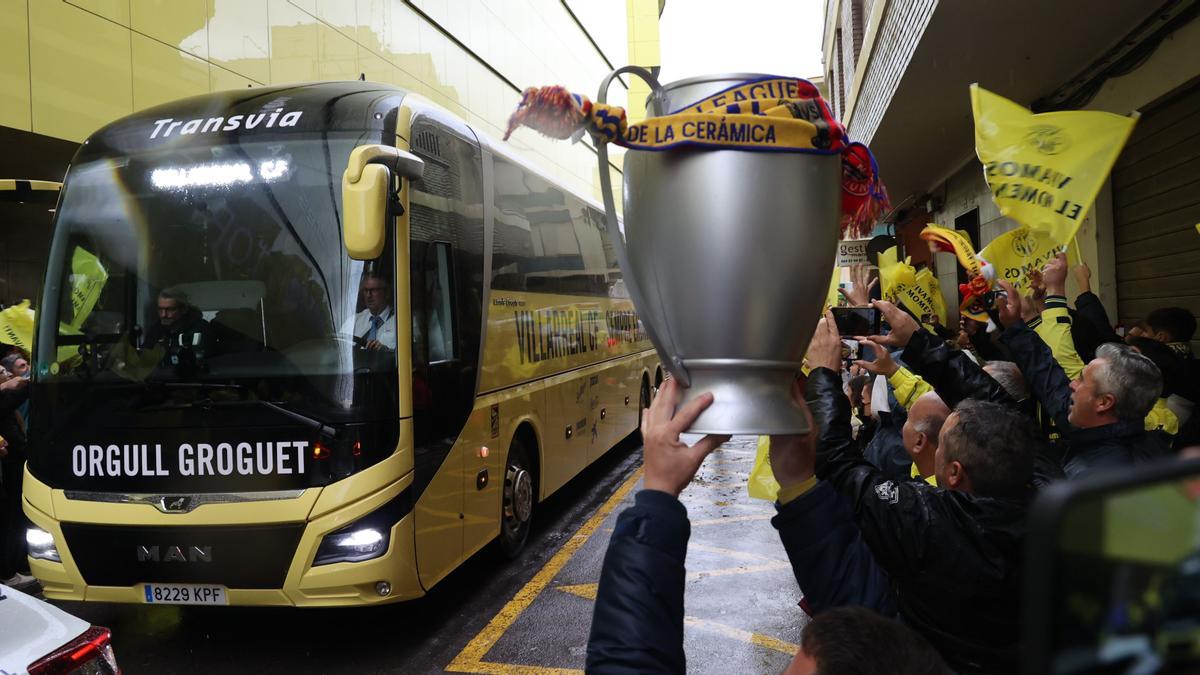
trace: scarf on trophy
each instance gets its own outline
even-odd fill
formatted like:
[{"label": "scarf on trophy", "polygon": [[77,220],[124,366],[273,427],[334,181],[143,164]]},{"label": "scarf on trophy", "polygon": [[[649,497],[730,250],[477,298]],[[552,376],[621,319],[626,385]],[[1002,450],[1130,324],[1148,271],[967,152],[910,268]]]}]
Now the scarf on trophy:
[{"label": "scarf on trophy", "polygon": [[680,148],[727,149],[766,152],[804,152],[842,155],[842,214],[840,226],[844,237],[866,237],[877,220],[891,208],[874,159],[865,145],[849,141],[845,128],[837,121],[816,87],[804,79],[768,77],[738,84],[668,114],[629,125],[623,108],[593,102],[560,86],[526,88],[519,106],[509,119],[504,141],[508,139],[514,130],[523,124],[555,139],[579,138],[585,130],[597,142],[609,142],[634,150],[660,151]]}]

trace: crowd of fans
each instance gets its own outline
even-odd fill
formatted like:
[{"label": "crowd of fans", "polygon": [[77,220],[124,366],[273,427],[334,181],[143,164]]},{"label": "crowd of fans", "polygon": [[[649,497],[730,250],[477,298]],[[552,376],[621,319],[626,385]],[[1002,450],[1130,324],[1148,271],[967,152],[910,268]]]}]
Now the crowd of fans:
[{"label": "crowd of fans", "polygon": [[[1075,269],[1082,292],[1071,308],[1065,293],[1068,264],[1061,254],[1034,278],[1028,296],[1002,281],[989,324],[965,322],[958,334],[922,325],[899,306],[866,297],[866,286],[846,294],[852,304],[872,304],[890,326],[884,335],[859,337],[868,358],[848,362],[831,314],[822,319],[810,344],[804,376],[797,379],[793,397],[811,416],[813,432],[803,436],[770,437],[770,464],[780,488],[773,520],[813,620],[804,629],[801,649],[787,672],[1006,673],[1018,670],[1020,592],[1027,514],[1034,495],[1046,484],[1195,453],[1200,445],[1195,407],[1200,368],[1188,345],[1195,333],[1196,319],[1184,308],[1155,309],[1125,337],[1117,334],[1090,287],[1087,267]],[[645,484],[632,506],[620,515],[605,558],[588,648],[588,672],[683,672],[684,563],[690,529],[686,510],[677,498],[703,462],[726,438],[709,436],[689,447],[678,437],[713,399],[708,394],[675,411],[681,388],[668,379],[644,419]]]}]

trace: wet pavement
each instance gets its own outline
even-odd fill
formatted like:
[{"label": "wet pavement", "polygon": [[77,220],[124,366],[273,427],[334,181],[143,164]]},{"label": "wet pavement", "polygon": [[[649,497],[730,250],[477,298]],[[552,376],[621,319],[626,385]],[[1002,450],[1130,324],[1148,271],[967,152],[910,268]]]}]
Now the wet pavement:
[{"label": "wet pavement", "polygon": [[[507,561],[487,550],[474,557],[422,599],[398,605],[354,609],[220,608],[56,603],[90,622],[112,628],[117,655],[126,673],[426,673],[441,672],[514,673],[582,672],[599,570],[616,515],[631,502],[641,482],[641,448],[627,440],[540,507],[527,549],[517,561]],[[735,437],[709,458],[682,497],[693,525],[687,560],[685,647],[689,673],[780,673],[798,645],[805,614],[796,606],[801,597],[770,519],[773,506],[747,497],[746,482],[756,450],[754,437]]]}]

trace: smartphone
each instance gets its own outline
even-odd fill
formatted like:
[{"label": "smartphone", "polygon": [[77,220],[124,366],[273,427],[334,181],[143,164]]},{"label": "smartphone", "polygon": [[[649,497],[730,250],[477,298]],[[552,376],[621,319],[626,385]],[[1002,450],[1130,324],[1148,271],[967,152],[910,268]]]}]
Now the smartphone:
[{"label": "smartphone", "polygon": [[879,310],[873,307],[833,307],[832,310],[840,337],[847,337],[878,335],[881,327],[881,316]]},{"label": "smartphone", "polygon": [[860,344],[857,340],[842,338],[842,357],[844,361],[852,362],[860,359]]}]

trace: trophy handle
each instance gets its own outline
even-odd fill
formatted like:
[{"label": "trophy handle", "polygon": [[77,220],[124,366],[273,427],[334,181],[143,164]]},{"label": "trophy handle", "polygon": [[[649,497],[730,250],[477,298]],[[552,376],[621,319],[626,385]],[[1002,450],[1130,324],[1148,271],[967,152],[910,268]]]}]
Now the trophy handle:
[{"label": "trophy handle", "polygon": [[[596,146],[607,229],[622,272],[625,286],[636,308],[650,308],[632,273],[624,241],[624,234],[617,222],[607,149],[607,143],[597,142]],[[657,336],[649,321],[641,321],[643,326],[654,345],[663,364],[684,388],[690,387],[691,379],[669,335]],[[655,116],[664,114],[665,96],[661,85],[653,74],[645,68],[629,65],[613,71],[601,83],[596,102],[606,103],[607,93],[612,80],[623,73],[629,73],[638,76],[651,86],[652,93],[648,101]]]}]

